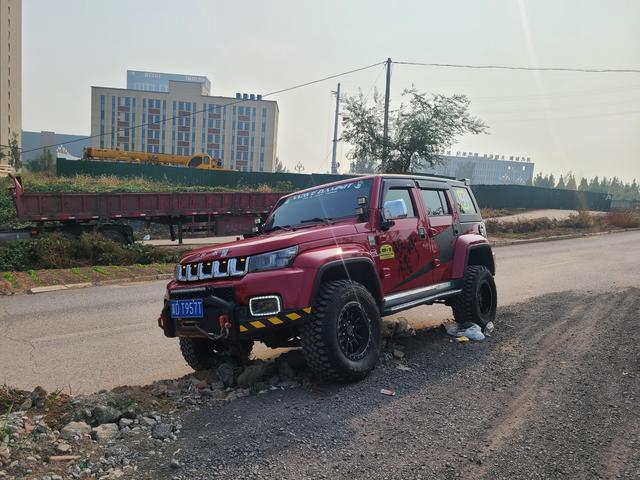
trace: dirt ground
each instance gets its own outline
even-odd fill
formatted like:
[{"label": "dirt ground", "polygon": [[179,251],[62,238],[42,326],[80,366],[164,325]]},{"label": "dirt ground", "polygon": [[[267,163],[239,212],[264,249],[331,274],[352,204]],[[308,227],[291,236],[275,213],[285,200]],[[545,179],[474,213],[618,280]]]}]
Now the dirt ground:
[{"label": "dirt ground", "polygon": [[[640,478],[640,357],[636,351],[640,340],[640,288],[596,294],[569,292],[549,295],[500,309],[495,334],[484,342],[454,343],[441,329],[419,331],[417,336],[403,340],[409,372],[389,360],[362,382],[340,386],[321,384],[243,398],[233,402],[195,409],[181,414],[182,431],[166,459],[139,452],[136,478],[293,478],[465,478],[469,479],[560,478]],[[380,388],[396,389],[396,396],[381,395]],[[179,461],[180,469],[168,467],[172,457]]]}]

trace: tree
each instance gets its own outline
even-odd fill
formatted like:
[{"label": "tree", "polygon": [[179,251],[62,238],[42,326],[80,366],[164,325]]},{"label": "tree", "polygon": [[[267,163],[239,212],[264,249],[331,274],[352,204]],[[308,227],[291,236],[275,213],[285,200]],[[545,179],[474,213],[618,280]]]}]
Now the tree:
[{"label": "tree", "polygon": [[52,152],[49,148],[45,148],[36,158],[36,159],[29,163],[28,166],[29,170],[36,172],[53,172],[55,168],[55,158]]},{"label": "tree", "polygon": [[342,138],[353,147],[348,156],[352,161],[351,170],[357,173],[376,170],[386,173],[408,173],[413,172],[425,166],[432,166],[444,162],[440,152],[451,147],[458,136],[469,133],[478,134],[487,132],[487,126],[480,120],[469,113],[469,99],[464,95],[453,95],[449,97],[437,94],[429,96],[413,87],[404,91],[402,96],[409,99],[389,115],[389,134],[386,143],[383,134],[383,97],[374,91],[373,105],[370,105],[361,91],[358,96],[347,97],[344,110]]},{"label": "tree", "polygon": [[555,178],[553,174],[550,174],[548,178],[547,187],[550,188],[555,188],[556,182]]},{"label": "tree", "polygon": [[564,179],[562,175],[561,175],[555,188],[562,189],[566,189],[566,187]]},{"label": "tree", "polygon": [[20,147],[18,143],[18,136],[15,132],[9,142],[8,148],[9,152],[9,165],[14,167],[16,171],[20,169],[22,165],[20,154]]},{"label": "tree", "polygon": [[275,169],[275,173],[288,173],[288,170],[279,159],[279,157],[276,157]]},{"label": "tree", "polygon": [[595,192],[599,191],[600,187],[599,176],[594,176],[589,183],[588,188],[589,191]]},{"label": "tree", "polygon": [[586,178],[582,177],[579,185],[578,190],[583,191],[587,191],[589,190],[589,186],[588,181]]}]

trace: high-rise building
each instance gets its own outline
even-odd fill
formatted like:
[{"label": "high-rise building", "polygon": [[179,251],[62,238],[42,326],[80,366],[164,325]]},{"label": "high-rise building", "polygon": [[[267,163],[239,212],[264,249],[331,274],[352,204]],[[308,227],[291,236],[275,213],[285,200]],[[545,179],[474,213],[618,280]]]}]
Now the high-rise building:
[{"label": "high-rise building", "polygon": [[202,85],[202,95],[211,95],[211,82],[207,77],[203,76],[140,71],[127,70],[127,89],[162,92],[168,92],[169,86],[169,81],[176,81],[197,83]]},{"label": "high-rise building", "polygon": [[278,102],[262,100],[260,95],[236,94],[235,98],[203,95],[201,84],[169,80],[168,92],[161,92],[102,87],[92,87],[91,104],[91,133],[94,147],[112,149],[181,155],[208,154],[213,158],[222,160],[224,167],[244,171],[259,171],[272,172],[275,166],[278,120]]},{"label": "high-rise building", "polygon": [[[10,140],[14,135],[18,135],[18,143],[20,143],[21,125],[21,0],[0,0],[0,148],[3,153],[8,154],[7,147]],[[6,155],[4,162],[6,164]]]},{"label": "high-rise building", "polygon": [[431,167],[424,167],[419,171],[423,173],[434,174],[470,179],[471,184],[505,184],[530,185],[533,180],[534,165],[529,157],[511,156],[507,160],[504,155],[485,154],[481,156],[476,153],[458,152],[452,156],[450,151],[442,155],[442,163]]}]

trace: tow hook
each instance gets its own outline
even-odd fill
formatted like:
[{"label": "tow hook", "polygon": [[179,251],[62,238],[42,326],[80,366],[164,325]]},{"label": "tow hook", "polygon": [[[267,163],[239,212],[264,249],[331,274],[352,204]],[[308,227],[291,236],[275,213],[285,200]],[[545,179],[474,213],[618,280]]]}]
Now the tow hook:
[{"label": "tow hook", "polygon": [[228,338],[232,325],[229,318],[228,314],[222,314],[218,317],[218,321],[220,326],[220,333],[218,334],[211,333],[206,331],[197,325],[193,325],[195,329],[206,336],[209,340],[215,341]]}]

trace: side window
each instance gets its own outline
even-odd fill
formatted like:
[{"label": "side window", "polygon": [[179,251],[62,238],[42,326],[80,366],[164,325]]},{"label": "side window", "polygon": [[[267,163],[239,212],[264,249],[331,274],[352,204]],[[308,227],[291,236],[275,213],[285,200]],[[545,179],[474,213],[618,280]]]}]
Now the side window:
[{"label": "side window", "polygon": [[406,206],[407,210],[407,218],[412,217],[416,217],[415,212],[409,189],[403,188],[391,188],[385,191],[383,202],[383,206],[385,202],[396,200],[403,200]]},{"label": "side window", "polygon": [[452,189],[454,197],[458,206],[459,214],[473,214],[477,213],[473,202],[469,193],[467,189],[463,187],[453,187]]},{"label": "side window", "polygon": [[450,214],[449,207],[445,197],[444,191],[440,190],[432,190],[425,189],[421,190],[425,206],[428,216],[438,216]]}]

